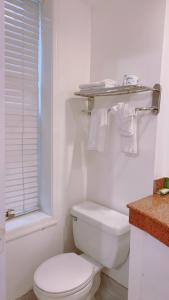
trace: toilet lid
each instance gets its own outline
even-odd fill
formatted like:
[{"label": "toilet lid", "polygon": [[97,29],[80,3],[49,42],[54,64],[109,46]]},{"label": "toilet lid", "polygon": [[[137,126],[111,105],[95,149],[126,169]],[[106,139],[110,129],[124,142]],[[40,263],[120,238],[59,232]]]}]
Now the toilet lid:
[{"label": "toilet lid", "polygon": [[84,258],[74,253],[67,253],[65,254],[58,255],[49,259],[45,262],[40,265],[36,271],[34,275],[34,282],[37,287],[44,291],[49,293],[53,293],[57,294],[70,292],[81,288],[91,280],[93,276],[93,265],[85,260]]}]

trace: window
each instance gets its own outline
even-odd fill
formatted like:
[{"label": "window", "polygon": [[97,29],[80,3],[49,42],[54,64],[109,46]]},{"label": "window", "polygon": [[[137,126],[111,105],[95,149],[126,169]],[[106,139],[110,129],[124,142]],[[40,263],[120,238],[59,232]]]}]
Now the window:
[{"label": "window", "polygon": [[10,209],[14,209],[17,216],[37,209],[39,208],[39,145],[39,100],[40,96],[39,89],[39,69],[38,63],[39,59],[40,29],[40,6],[38,0],[5,0],[5,91],[5,107],[6,111],[5,115],[6,147],[6,181],[5,179],[6,189],[5,197],[6,205],[6,210]]}]

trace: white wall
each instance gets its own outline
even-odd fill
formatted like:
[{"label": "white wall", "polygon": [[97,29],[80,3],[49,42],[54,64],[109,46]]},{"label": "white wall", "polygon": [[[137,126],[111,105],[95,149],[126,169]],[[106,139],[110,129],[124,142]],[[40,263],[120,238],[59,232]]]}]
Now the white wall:
[{"label": "white wall", "polygon": [[169,155],[168,157],[169,149],[169,141],[168,137],[169,127],[169,119],[168,115],[169,109],[169,86],[168,82],[169,70],[169,1],[167,0],[166,1],[165,26],[164,32],[163,53],[162,58],[161,81],[162,89],[161,106],[160,113],[158,117],[157,137],[156,144],[156,151],[155,174],[155,178],[165,177],[169,177]]},{"label": "white wall", "polygon": [[54,40],[53,51],[54,55],[53,74],[53,171],[53,213],[58,219],[58,225],[31,234],[13,241],[7,242],[7,275],[8,295],[7,300],[13,300],[29,291],[32,286],[33,278],[33,273],[37,266],[46,259],[65,250],[72,250],[74,246],[73,244],[71,220],[69,216],[71,206],[85,198],[86,184],[86,175],[85,156],[81,147],[82,141],[82,132],[78,130],[79,127],[77,121],[81,108],[83,105],[83,100],[71,100],[73,95],[73,91],[77,89],[79,82],[89,82],[90,70],[90,8],[87,1],[79,0],[52,0],[48,1],[52,6],[54,26],[53,36]]},{"label": "white wall", "polygon": [[65,251],[72,250],[74,246],[73,242],[72,229],[70,210],[73,204],[82,201],[86,198],[86,169],[85,154],[83,150],[83,132],[82,127],[79,127],[79,116],[85,100],[75,99],[73,93],[77,89],[79,82],[88,82],[90,79],[90,54],[91,22],[90,7],[87,1],[83,0],[73,0],[69,1],[63,0],[58,1],[53,1],[55,14],[54,18],[57,37],[55,41],[54,70],[54,76],[55,80],[54,84],[53,97],[54,101],[53,108],[53,132],[54,156],[53,165],[57,167],[54,171],[54,185],[53,196],[55,200],[55,204],[54,208],[59,212],[60,224],[61,228],[64,228],[64,233],[60,237],[60,241]]},{"label": "white wall", "polygon": [[59,233],[56,226],[52,226],[40,231],[38,231],[12,241],[7,242],[6,249],[6,255],[7,263],[6,261],[7,283],[7,296],[6,300],[12,300],[16,299],[20,297],[32,289],[33,281],[33,276],[34,272],[39,265],[41,263],[48,258],[59,253],[60,253],[60,246],[57,242],[57,238]]},{"label": "white wall", "polygon": [[5,273],[5,261],[4,242],[2,232],[3,227],[4,229],[4,205],[5,207],[4,198],[4,28],[3,24],[4,20],[4,4],[2,0],[0,3],[0,46],[1,44],[0,51],[0,103],[0,133],[1,131],[0,138],[0,145],[1,143],[0,152],[0,229],[1,233],[0,242],[0,298],[4,300],[6,299],[5,288],[6,290]]},{"label": "white wall", "polygon": [[[113,78],[122,79],[124,74],[129,73],[133,73],[138,75],[142,82],[151,86],[160,81],[161,62],[163,35],[163,28],[165,8],[165,1],[138,1],[132,0],[125,2],[122,0],[108,0],[106,1],[98,0],[93,2],[92,25],[92,37],[91,80],[99,80],[105,78]],[[119,147],[119,139],[113,118],[111,121],[107,147],[105,154],[89,153],[88,158],[88,197],[93,200],[111,207],[125,211],[125,205],[129,202],[152,192],[154,160],[156,125],[157,118],[150,114],[140,114],[140,118],[138,118],[139,132],[139,155],[133,158],[128,157],[121,153]],[[151,105],[151,93],[147,93],[134,96],[124,96],[104,99],[104,106],[108,107],[114,103],[121,101],[130,101],[137,107]],[[103,106],[103,101],[96,100],[96,105]],[[154,19],[159,21],[154,23]]]},{"label": "white wall", "polygon": [[[148,1],[131,0],[127,1],[119,0],[93,1],[92,18],[92,31],[91,80],[100,80],[104,78],[111,78],[118,79],[120,83],[124,74],[137,74],[143,83],[152,86],[156,83],[160,82],[160,75],[163,35],[163,27],[165,7],[165,1],[152,0]],[[141,114],[138,118],[138,131],[139,153],[136,157],[129,157],[120,152],[120,145],[119,136],[116,129],[114,119],[111,119],[105,154],[93,153],[88,153],[87,198],[104,205],[118,210],[127,213],[126,204],[132,201],[152,193],[153,186],[154,172],[155,141],[157,117],[150,114]],[[147,106],[151,105],[151,93],[132,96],[117,97],[106,99],[97,100],[96,107],[109,107],[114,103],[121,101],[130,101],[136,107]],[[108,271],[110,276],[126,286],[128,279],[128,263],[120,269]]]},{"label": "white wall", "polygon": [[104,1],[100,0],[93,0],[92,31],[92,46],[91,69],[91,79],[113,78],[122,79],[123,74],[130,73],[138,74],[142,82],[150,85],[159,82],[161,63],[161,53],[163,37],[163,26],[165,10],[165,0],[160,1],[156,0],[145,1],[133,0],[124,1],[122,0],[108,0]]}]

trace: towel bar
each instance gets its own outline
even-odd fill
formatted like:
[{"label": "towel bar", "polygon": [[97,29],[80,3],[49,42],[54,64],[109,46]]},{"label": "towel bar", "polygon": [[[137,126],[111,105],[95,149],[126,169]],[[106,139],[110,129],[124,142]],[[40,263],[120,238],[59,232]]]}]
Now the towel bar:
[{"label": "towel bar", "polygon": [[154,106],[150,107],[141,107],[135,108],[135,112],[138,113],[136,112],[149,111],[155,114],[158,114],[159,111],[157,107],[152,107]]}]

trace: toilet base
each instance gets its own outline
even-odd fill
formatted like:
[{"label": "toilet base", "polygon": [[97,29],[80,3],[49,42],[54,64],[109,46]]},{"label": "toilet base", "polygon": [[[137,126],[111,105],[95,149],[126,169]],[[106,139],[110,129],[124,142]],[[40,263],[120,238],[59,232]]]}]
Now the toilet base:
[{"label": "toilet base", "polygon": [[93,284],[90,291],[88,296],[86,300],[96,300],[95,297],[95,295],[99,288],[101,280],[100,273],[99,271],[95,276],[93,282]]}]

